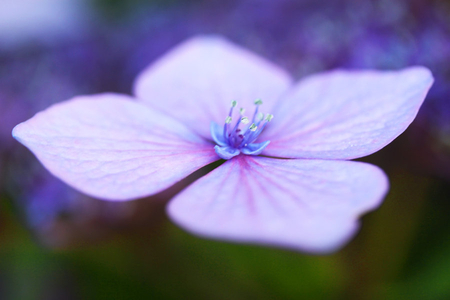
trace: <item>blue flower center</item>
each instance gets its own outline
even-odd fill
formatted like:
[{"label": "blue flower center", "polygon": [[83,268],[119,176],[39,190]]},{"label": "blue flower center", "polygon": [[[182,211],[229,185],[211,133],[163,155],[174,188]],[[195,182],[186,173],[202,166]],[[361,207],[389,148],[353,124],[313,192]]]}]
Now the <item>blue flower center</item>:
[{"label": "blue flower center", "polygon": [[256,107],[253,116],[251,120],[244,115],[245,111],[242,107],[239,111],[239,117],[233,126],[233,111],[237,104],[237,101],[232,101],[230,110],[223,127],[214,122],[211,122],[211,134],[213,139],[216,143],[215,150],[220,157],[227,160],[242,153],[248,155],[258,155],[266,148],[270,141],[266,141],[261,143],[254,143],[266,126],[272,119],[274,115],[268,114],[265,115],[259,112],[259,107],[263,102],[258,98],[254,103]]}]

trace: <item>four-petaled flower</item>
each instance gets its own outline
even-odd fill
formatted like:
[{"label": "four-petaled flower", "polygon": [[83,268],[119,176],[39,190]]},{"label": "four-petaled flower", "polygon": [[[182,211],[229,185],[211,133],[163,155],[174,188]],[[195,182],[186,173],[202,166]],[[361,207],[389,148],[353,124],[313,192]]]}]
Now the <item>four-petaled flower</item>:
[{"label": "four-petaled flower", "polygon": [[[388,177],[378,168],[369,164],[348,160],[368,155],[384,147],[405,130],[415,117],[433,81],[431,73],[425,67],[413,67],[398,71],[351,71],[337,70],[308,77],[295,84],[287,73],[261,58],[218,37],[198,37],[186,41],[149,67],[136,80],[134,90],[135,98],[118,94],[104,94],[78,97],[51,107],[14,128],[13,136],[30,149],[52,173],[80,191],[98,198],[121,201],[151,195],[166,189],[196,170],[221,158],[228,160],[181,192],[168,204],[167,211],[172,220],[190,232],[203,236],[234,241],[272,245],[313,252],[329,252],[343,245],[356,231],[360,214],[378,207],[388,189]],[[256,104],[255,114],[245,115],[245,109],[252,111]]]}]

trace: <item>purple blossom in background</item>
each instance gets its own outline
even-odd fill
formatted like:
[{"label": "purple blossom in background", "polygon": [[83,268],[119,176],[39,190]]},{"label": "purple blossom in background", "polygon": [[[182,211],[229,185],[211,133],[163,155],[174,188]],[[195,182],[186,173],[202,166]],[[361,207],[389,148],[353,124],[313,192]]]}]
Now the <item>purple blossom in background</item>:
[{"label": "purple blossom in background", "polygon": [[34,43],[47,44],[56,44],[62,40],[68,40],[80,37],[86,29],[86,24],[90,22],[90,12],[88,8],[87,1],[81,0],[42,0],[38,1],[30,0],[2,0],[2,4],[0,12],[0,49],[5,48],[16,48],[25,45]]},{"label": "purple blossom in background", "polygon": [[29,195],[26,199],[24,204],[26,209],[26,213],[31,227],[47,227],[59,216],[63,216],[70,213],[77,204],[79,196],[62,185],[58,184],[58,180],[53,177],[47,176],[41,176],[33,188],[30,188]]},{"label": "purple blossom in background", "polygon": [[[19,193],[26,192],[30,180],[36,168],[28,168],[32,163],[29,154],[22,150],[11,136],[10,132],[15,125],[31,117],[36,110],[40,110],[55,102],[62,97],[70,97],[83,91],[67,70],[67,62],[74,59],[69,53],[43,47],[33,47],[29,49],[17,49],[13,51],[1,49],[0,54],[0,117],[1,121],[0,132],[0,178],[0,190],[8,194],[19,209],[23,211],[25,216],[30,216],[29,223],[33,223],[33,219],[43,215],[39,212],[33,217],[26,213],[28,201],[19,201]],[[49,205],[48,210],[64,206],[64,201],[58,198],[56,202],[51,196],[42,200],[42,207]],[[53,199],[54,203],[50,204],[49,199]],[[37,200],[31,200],[35,206]],[[76,68],[70,68],[75,72]],[[83,55],[86,61],[87,56]]]},{"label": "purple blossom in background", "polygon": [[[73,42],[65,41],[53,46],[34,44],[13,50],[0,49],[0,117],[1,121],[0,132],[0,190],[12,203],[19,215],[24,216],[24,222],[43,243],[49,246],[57,246],[73,244],[69,237],[75,232],[79,240],[85,238],[89,239],[93,234],[86,229],[92,220],[96,220],[95,232],[106,231],[114,222],[123,224],[123,205],[112,205],[100,202],[74,191],[65,184],[49,176],[30,154],[17,144],[10,134],[15,125],[29,118],[36,112],[56,102],[81,94],[91,93],[100,90],[114,88],[116,79],[103,73],[112,74],[111,68],[116,67],[108,61],[114,60],[114,52],[103,53],[109,46],[104,40],[96,36],[96,32],[90,31],[91,35]],[[62,218],[66,227],[73,226],[77,230],[62,230]],[[150,213],[151,208],[143,210]],[[59,232],[48,232],[55,229]],[[108,218],[101,214],[109,214]]]},{"label": "purple blossom in background", "polygon": [[[189,231],[202,236],[244,242],[273,245],[314,252],[329,252],[341,246],[357,231],[359,215],[378,206],[387,190],[387,178],[381,170],[372,165],[347,160],[368,155],[384,147],[405,130],[415,117],[433,81],[431,74],[425,67],[413,67],[398,71],[333,71],[308,77],[295,84],[286,72],[257,56],[220,38],[198,37],[187,41],[154,63],[137,78],[134,89],[136,99],[120,94],[105,94],[77,97],[51,107],[25,122],[16,126],[12,134],[31,150],[52,173],[80,191],[99,198],[122,201],[143,197],[163,191],[196,170],[221,158],[229,158],[226,162],[194,183],[171,200],[167,209],[169,216],[178,224]],[[234,112],[235,101],[244,109]],[[257,111],[252,113],[256,103]]]},{"label": "purple blossom in background", "polygon": [[22,182],[22,193],[16,196],[16,203],[25,217],[26,223],[41,245],[52,248],[65,248],[86,243],[94,243],[112,235],[118,231],[144,225],[149,235],[154,231],[162,220],[159,206],[163,203],[160,199],[156,199],[152,202],[117,202],[99,201],[75,190],[66,185],[46,171],[33,173],[31,183]]},{"label": "purple blossom in background", "polygon": [[[276,1],[252,0],[233,0],[229,1],[212,1],[186,4],[182,2],[171,7],[141,11],[132,16],[133,20],[117,41],[128,41],[129,52],[125,58],[125,74],[123,82],[132,82],[131,78],[159,55],[187,37],[198,33],[218,33],[272,60],[293,74],[296,78],[322,71],[337,68],[397,69],[413,65],[423,65],[432,71],[435,81],[424,104],[404,141],[405,146],[393,160],[399,163],[405,162],[408,168],[419,166],[422,170],[450,178],[450,157],[449,153],[450,127],[450,77],[448,65],[450,58],[450,2],[435,0],[385,0],[379,1],[365,0],[357,1],[339,0],[335,1],[289,0]],[[128,37],[133,35],[138,37],[133,40]]]}]

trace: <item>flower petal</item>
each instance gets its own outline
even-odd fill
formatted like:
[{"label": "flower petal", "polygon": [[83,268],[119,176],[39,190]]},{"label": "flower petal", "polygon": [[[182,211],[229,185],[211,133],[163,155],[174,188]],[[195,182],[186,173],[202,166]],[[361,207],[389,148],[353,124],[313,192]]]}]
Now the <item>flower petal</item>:
[{"label": "flower petal", "polygon": [[378,206],[386,192],[388,187],[387,178],[381,170],[370,164],[350,161],[304,160],[291,160],[260,157],[239,156],[228,161],[193,184],[171,201],[168,206],[168,212],[171,218],[182,227],[193,233],[203,236],[234,241],[272,245],[314,252],[327,252],[335,250],[346,242],[354,234],[358,227],[358,219],[361,214]]},{"label": "flower petal", "polygon": [[270,141],[264,141],[266,142],[258,143],[254,143],[250,144],[243,148],[241,150],[242,153],[248,155],[258,155],[269,145]]},{"label": "flower petal", "polygon": [[211,122],[210,126],[210,130],[211,136],[213,140],[217,145],[222,146],[228,146],[228,144],[224,137],[224,127],[219,125],[215,122]]},{"label": "flower petal", "polygon": [[234,148],[229,146],[220,146],[216,145],[214,148],[217,155],[221,157],[222,158],[227,160],[240,154],[240,150]]},{"label": "flower petal", "polygon": [[164,190],[197,169],[217,159],[213,145],[204,140],[175,120],[134,101],[129,96],[114,94],[101,94],[101,95],[77,97],[73,99],[53,106],[39,113],[29,120],[16,126],[13,131],[13,136],[32,151],[52,173],[70,185],[91,196],[113,200],[125,200],[146,196]]},{"label": "flower petal", "polygon": [[210,36],[193,38],[183,43],[167,54],[141,73],[135,82],[134,93],[139,99],[177,119],[181,120],[196,132],[206,138],[210,138],[209,126],[211,121],[223,124],[230,108],[231,101],[235,100],[248,111],[254,111],[254,99],[261,98],[264,102],[264,110],[270,111],[282,93],[286,91],[292,82],[290,76],[284,71],[267,61],[244,49],[230,43],[222,38]]},{"label": "flower petal", "polygon": [[388,144],[405,130],[414,119],[433,81],[430,71],[423,67],[413,67],[398,71],[335,71],[312,76],[300,82],[286,97],[274,111],[275,120],[267,127],[260,140],[271,140],[270,146],[266,148],[263,154],[273,156],[292,158],[351,159],[368,155],[379,150]]}]

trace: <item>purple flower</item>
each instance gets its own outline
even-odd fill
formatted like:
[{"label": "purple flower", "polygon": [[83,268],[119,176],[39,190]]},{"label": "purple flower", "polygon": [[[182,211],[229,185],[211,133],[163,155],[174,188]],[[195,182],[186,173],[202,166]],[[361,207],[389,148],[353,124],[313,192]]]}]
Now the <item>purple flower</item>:
[{"label": "purple flower", "polygon": [[161,192],[196,170],[223,157],[228,160],[177,195],[169,204],[167,210],[172,220],[189,231],[202,236],[244,242],[273,245],[314,252],[330,252],[344,244],[357,231],[359,215],[379,205],[389,186],[385,173],[373,165],[348,160],[368,155],[382,148],[405,130],[415,117],[433,80],[430,72],[424,67],[413,67],[398,71],[332,71],[306,78],[295,84],[286,72],[259,57],[220,38],[201,37],[191,39],[174,49],[143,72],[136,80],[134,90],[135,98],[118,94],[104,94],[78,97],[51,107],[13,129],[13,136],[29,148],[53,174],[79,190],[95,197],[111,200],[129,200]]},{"label": "purple flower", "polygon": [[89,22],[90,16],[87,4],[83,1],[71,0],[43,0],[39,1],[21,0],[3,0],[0,12],[0,48],[16,48],[24,44],[38,43],[51,44],[57,43],[64,39],[79,37],[82,32],[86,30],[85,24]]}]

